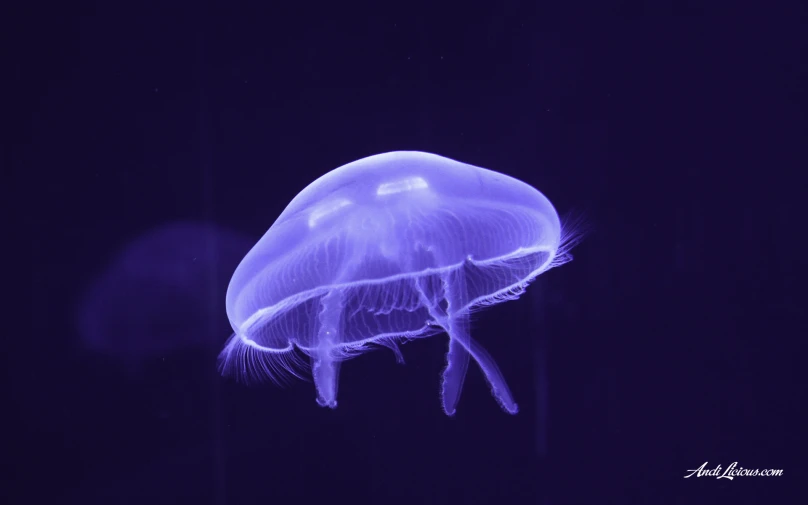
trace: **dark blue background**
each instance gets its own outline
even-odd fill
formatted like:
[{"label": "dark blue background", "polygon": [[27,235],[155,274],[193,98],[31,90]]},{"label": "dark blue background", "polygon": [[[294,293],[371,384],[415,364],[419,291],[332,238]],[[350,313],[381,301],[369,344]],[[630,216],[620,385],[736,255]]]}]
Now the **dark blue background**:
[{"label": "dark blue background", "polygon": [[[802,273],[805,142],[805,7],[777,2],[754,9],[745,2],[545,2],[494,2],[443,7],[429,3],[380,3],[362,10],[344,4],[170,2],[78,2],[31,6],[11,17],[14,60],[3,72],[15,87],[5,150],[13,193],[10,197],[22,240],[11,245],[31,269],[20,273],[21,331],[10,339],[8,375],[14,394],[3,410],[19,427],[7,432],[13,450],[7,480],[10,503],[193,504],[379,503],[434,504],[604,504],[800,503],[805,496],[804,407],[806,397]],[[439,337],[403,346],[407,366],[396,366],[390,353],[374,353],[343,365],[338,410],[319,409],[311,384],[300,382],[287,389],[242,387],[215,374],[214,352],[181,351],[154,361],[136,382],[103,359],[79,352],[80,336],[71,322],[77,296],[127,242],[158,225],[179,220],[201,220],[259,237],[299,190],[326,171],[368,155],[402,149],[428,151],[514,175],[544,191],[562,213],[583,212],[592,230],[570,263],[541,277],[522,299],[482,312],[473,330],[501,366],[523,411],[514,418],[499,411],[478,371],[472,368],[455,419],[443,416],[437,390],[447,342]],[[785,469],[782,477],[683,479],[684,474],[703,463]],[[222,302],[211,308],[223,322],[225,285],[216,286]]]}]

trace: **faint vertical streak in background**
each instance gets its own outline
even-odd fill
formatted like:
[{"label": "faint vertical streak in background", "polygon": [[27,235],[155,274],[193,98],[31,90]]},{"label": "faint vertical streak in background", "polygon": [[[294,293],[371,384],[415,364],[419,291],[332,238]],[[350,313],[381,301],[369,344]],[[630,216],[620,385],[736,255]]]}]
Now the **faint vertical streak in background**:
[{"label": "faint vertical streak in background", "polygon": [[620,409],[618,389],[617,368],[613,366],[608,369],[607,374],[607,387],[608,417],[608,422],[611,434],[614,435],[620,432]]},{"label": "faint vertical streak in background", "polygon": [[[210,112],[207,92],[208,76],[206,70],[205,29],[206,11],[203,6],[200,10],[197,39],[197,80],[199,93],[198,128],[199,158],[202,183],[203,217],[206,222],[212,223],[214,214],[213,201],[214,175],[212,165]],[[212,397],[210,404],[210,425],[212,445],[212,465],[214,493],[213,503],[224,505],[226,501],[225,468],[225,457],[223,443],[222,395],[220,379],[215,367],[211,365],[210,378],[210,389]],[[218,328],[220,320],[219,312],[222,301],[217,298],[220,292],[218,282],[218,265],[216,237],[213,233],[207,235],[206,254],[208,258],[208,264],[206,284],[208,288],[208,309],[206,313],[207,323],[210,328]]]},{"label": "faint vertical streak in background", "polygon": [[[549,457],[549,406],[550,382],[548,369],[549,335],[547,290],[552,288],[546,281],[538,285],[534,285],[530,293],[528,302],[530,333],[533,337],[535,390],[537,410],[536,447],[539,460],[539,470],[543,480],[539,487],[539,505],[549,505],[553,494],[552,483],[554,479]],[[549,56],[553,53],[548,49],[550,33],[536,24],[536,19],[519,19],[527,13],[518,9],[512,13],[514,26],[524,27],[524,20],[528,25],[528,33],[533,33],[533,56],[530,60],[526,71],[529,84],[541,92],[536,94],[537,100],[530,105],[536,112],[534,123],[538,137],[545,136],[546,121],[539,113],[552,95],[553,88],[549,85],[548,76],[557,74],[559,67]],[[495,43],[493,35],[490,42]]]},{"label": "faint vertical streak in background", "polygon": [[549,505],[549,483],[553,480],[548,478],[550,467],[548,457],[549,388],[548,363],[548,341],[545,304],[541,299],[542,290],[537,286],[535,286],[529,297],[530,303],[526,304],[529,310],[528,321],[530,329],[529,334],[533,336],[534,348],[534,370],[537,413],[536,444],[540,468],[540,475],[546,479],[539,485],[540,505]]},{"label": "faint vertical streak in background", "polygon": [[430,102],[428,92],[431,83],[429,77],[429,64],[431,55],[429,53],[429,38],[425,16],[420,16],[417,23],[418,49],[415,56],[417,58],[418,72],[418,79],[417,83],[418,95],[418,120],[420,137],[419,139],[424,149],[428,150],[429,142],[431,136],[430,111]]}]

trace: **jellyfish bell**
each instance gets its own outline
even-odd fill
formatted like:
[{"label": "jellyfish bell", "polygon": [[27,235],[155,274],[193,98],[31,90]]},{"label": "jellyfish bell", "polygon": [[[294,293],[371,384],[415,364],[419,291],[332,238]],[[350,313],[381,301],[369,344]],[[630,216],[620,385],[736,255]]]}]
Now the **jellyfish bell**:
[{"label": "jellyfish bell", "polygon": [[206,223],[188,222],[175,222],[155,228],[131,241],[88,288],[77,309],[77,324],[83,350],[95,356],[103,356],[121,365],[122,370],[135,378],[140,375],[146,362],[180,351],[212,349],[220,345],[221,324],[227,324],[219,315],[217,300],[225,293],[228,279],[252,242],[247,236]]},{"label": "jellyfish bell", "polygon": [[519,410],[495,361],[470,334],[469,317],[474,309],[517,298],[537,275],[569,260],[568,245],[572,243],[550,201],[535,188],[503,174],[424,152],[392,152],[361,159],[338,168],[317,179],[295,197],[236,269],[227,291],[226,310],[234,333],[219,357],[221,371],[249,383],[263,379],[280,380],[287,371],[299,376],[303,370],[295,348],[309,356],[319,405],[336,408],[339,364],[377,344],[396,350],[399,341],[446,333],[450,339],[442,386],[443,409],[449,415],[455,413],[470,357],[480,366],[502,408],[513,414]]}]

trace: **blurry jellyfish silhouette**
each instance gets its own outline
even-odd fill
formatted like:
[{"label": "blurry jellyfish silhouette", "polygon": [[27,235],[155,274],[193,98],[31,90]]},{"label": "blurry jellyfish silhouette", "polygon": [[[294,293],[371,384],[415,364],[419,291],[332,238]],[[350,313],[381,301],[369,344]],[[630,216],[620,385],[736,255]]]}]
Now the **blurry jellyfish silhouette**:
[{"label": "blurry jellyfish silhouette", "polygon": [[[216,317],[228,278],[253,243],[248,237],[210,224],[191,222],[179,222],[158,227],[131,242],[90,287],[78,308],[79,332],[85,349],[119,361],[129,373],[136,374],[145,361],[178,351],[194,349],[214,349],[221,341]],[[218,322],[226,325],[222,315]]]},{"label": "blurry jellyfish silhouette", "polygon": [[469,316],[475,309],[518,298],[528,284],[540,274],[571,259],[567,252],[577,237],[573,230],[563,230],[558,215],[549,200],[537,190],[515,178],[432,154],[417,152],[393,152],[371,156],[342,166],[317,179],[295,197],[236,269],[227,291],[226,310],[234,333],[220,355],[220,371],[246,383],[267,380],[279,382],[291,375],[302,377],[304,363],[296,349],[309,356],[319,405],[336,408],[340,363],[378,345],[388,347],[402,360],[396,342],[445,333],[449,336],[447,364],[443,372],[441,398],[445,414],[454,415],[471,356],[477,362],[491,387],[492,395],[508,414],[519,411],[504,378],[492,357],[470,334]]}]

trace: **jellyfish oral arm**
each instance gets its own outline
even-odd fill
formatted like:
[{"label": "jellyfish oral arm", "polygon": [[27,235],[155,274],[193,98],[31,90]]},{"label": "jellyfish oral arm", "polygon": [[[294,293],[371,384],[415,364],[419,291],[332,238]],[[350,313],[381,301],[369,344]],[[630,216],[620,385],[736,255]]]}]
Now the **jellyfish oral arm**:
[{"label": "jellyfish oral arm", "polygon": [[449,336],[449,351],[446,355],[446,367],[443,372],[443,411],[450,416],[454,414],[462,390],[470,355],[480,367],[486,380],[491,388],[491,393],[505,412],[515,414],[519,412],[519,407],[514,400],[505,378],[494,360],[484,347],[468,335],[468,315],[460,316],[454,316],[448,325],[447,332]]},{"label": "jellyfish oral arm", "polygon": [[468,340],[469,346],[467,350],[479,365],[483,372],[486,379],[490,385],[492,394],[504,410],[510,414],[514,414],[518,413],[518,406],[514,400],[505,380],[495,361],[485,349],[477,342],[470,338]]},{"label": "jellyfish oral arm", "polygon": [[468,314],[462,316],[454,316],[447,326],[447,332],[449,336],[449,350],[447,354],[447,366],[443,373],[442,401],[444,411],[449,416],[453,415],[461,393],[470,354],[478,364],[491,388],[491,393],[500,405],[502,409],[511,414],[518,414],[518,407],[502,374],[494,360],[486,350],[468,334]]},{"label": "jellyfish oral arm", "polygon": [[442,404],[444,412],[449,416],[453,416],[456,411],[456,406],[459,401],[468,367],[469,359],[469,353],[462,341],[470,338],[467,332],[460,328],[467,322],[467,318],[457,318],[449,326],[449,347],[446,358],[447,364],[443,372],[442,383]]},{"label": "jellyfish oral arm", "polygon": [[[495,362],[483,347],[470,336],[469,310],[460,300],[457,294],[464,289],[464,280],[461,272],[448,279],[443,279],[443,286],[448,303],[446,312],[431,302],[422,287],[418,285],[419,297],[437,324],[445,330],[449,337],[449,348],[447,354],[447,365],[443,372],[441,398],[444,412],[450,416],[454,415],[462,390],[470,356],[477,362],[491,388],[492,394],[503,410],[511,414],[518,414],[518,407],[503,376]],[[453,307],[463,307],[457,312],[453,312]]]},{"label": "jellyfish oral arm", "polygon": [[323,296],[320,303],[319,321],[320,325],[316,341],[318,345],[312,356],[312,374],[317,393],[317,403],[322,407],[337,408],[337,397],[340,363],[335,355],[334,350],[339,341],[340,336],[339,332],[342,310],[342,292],[336,287]]}]

